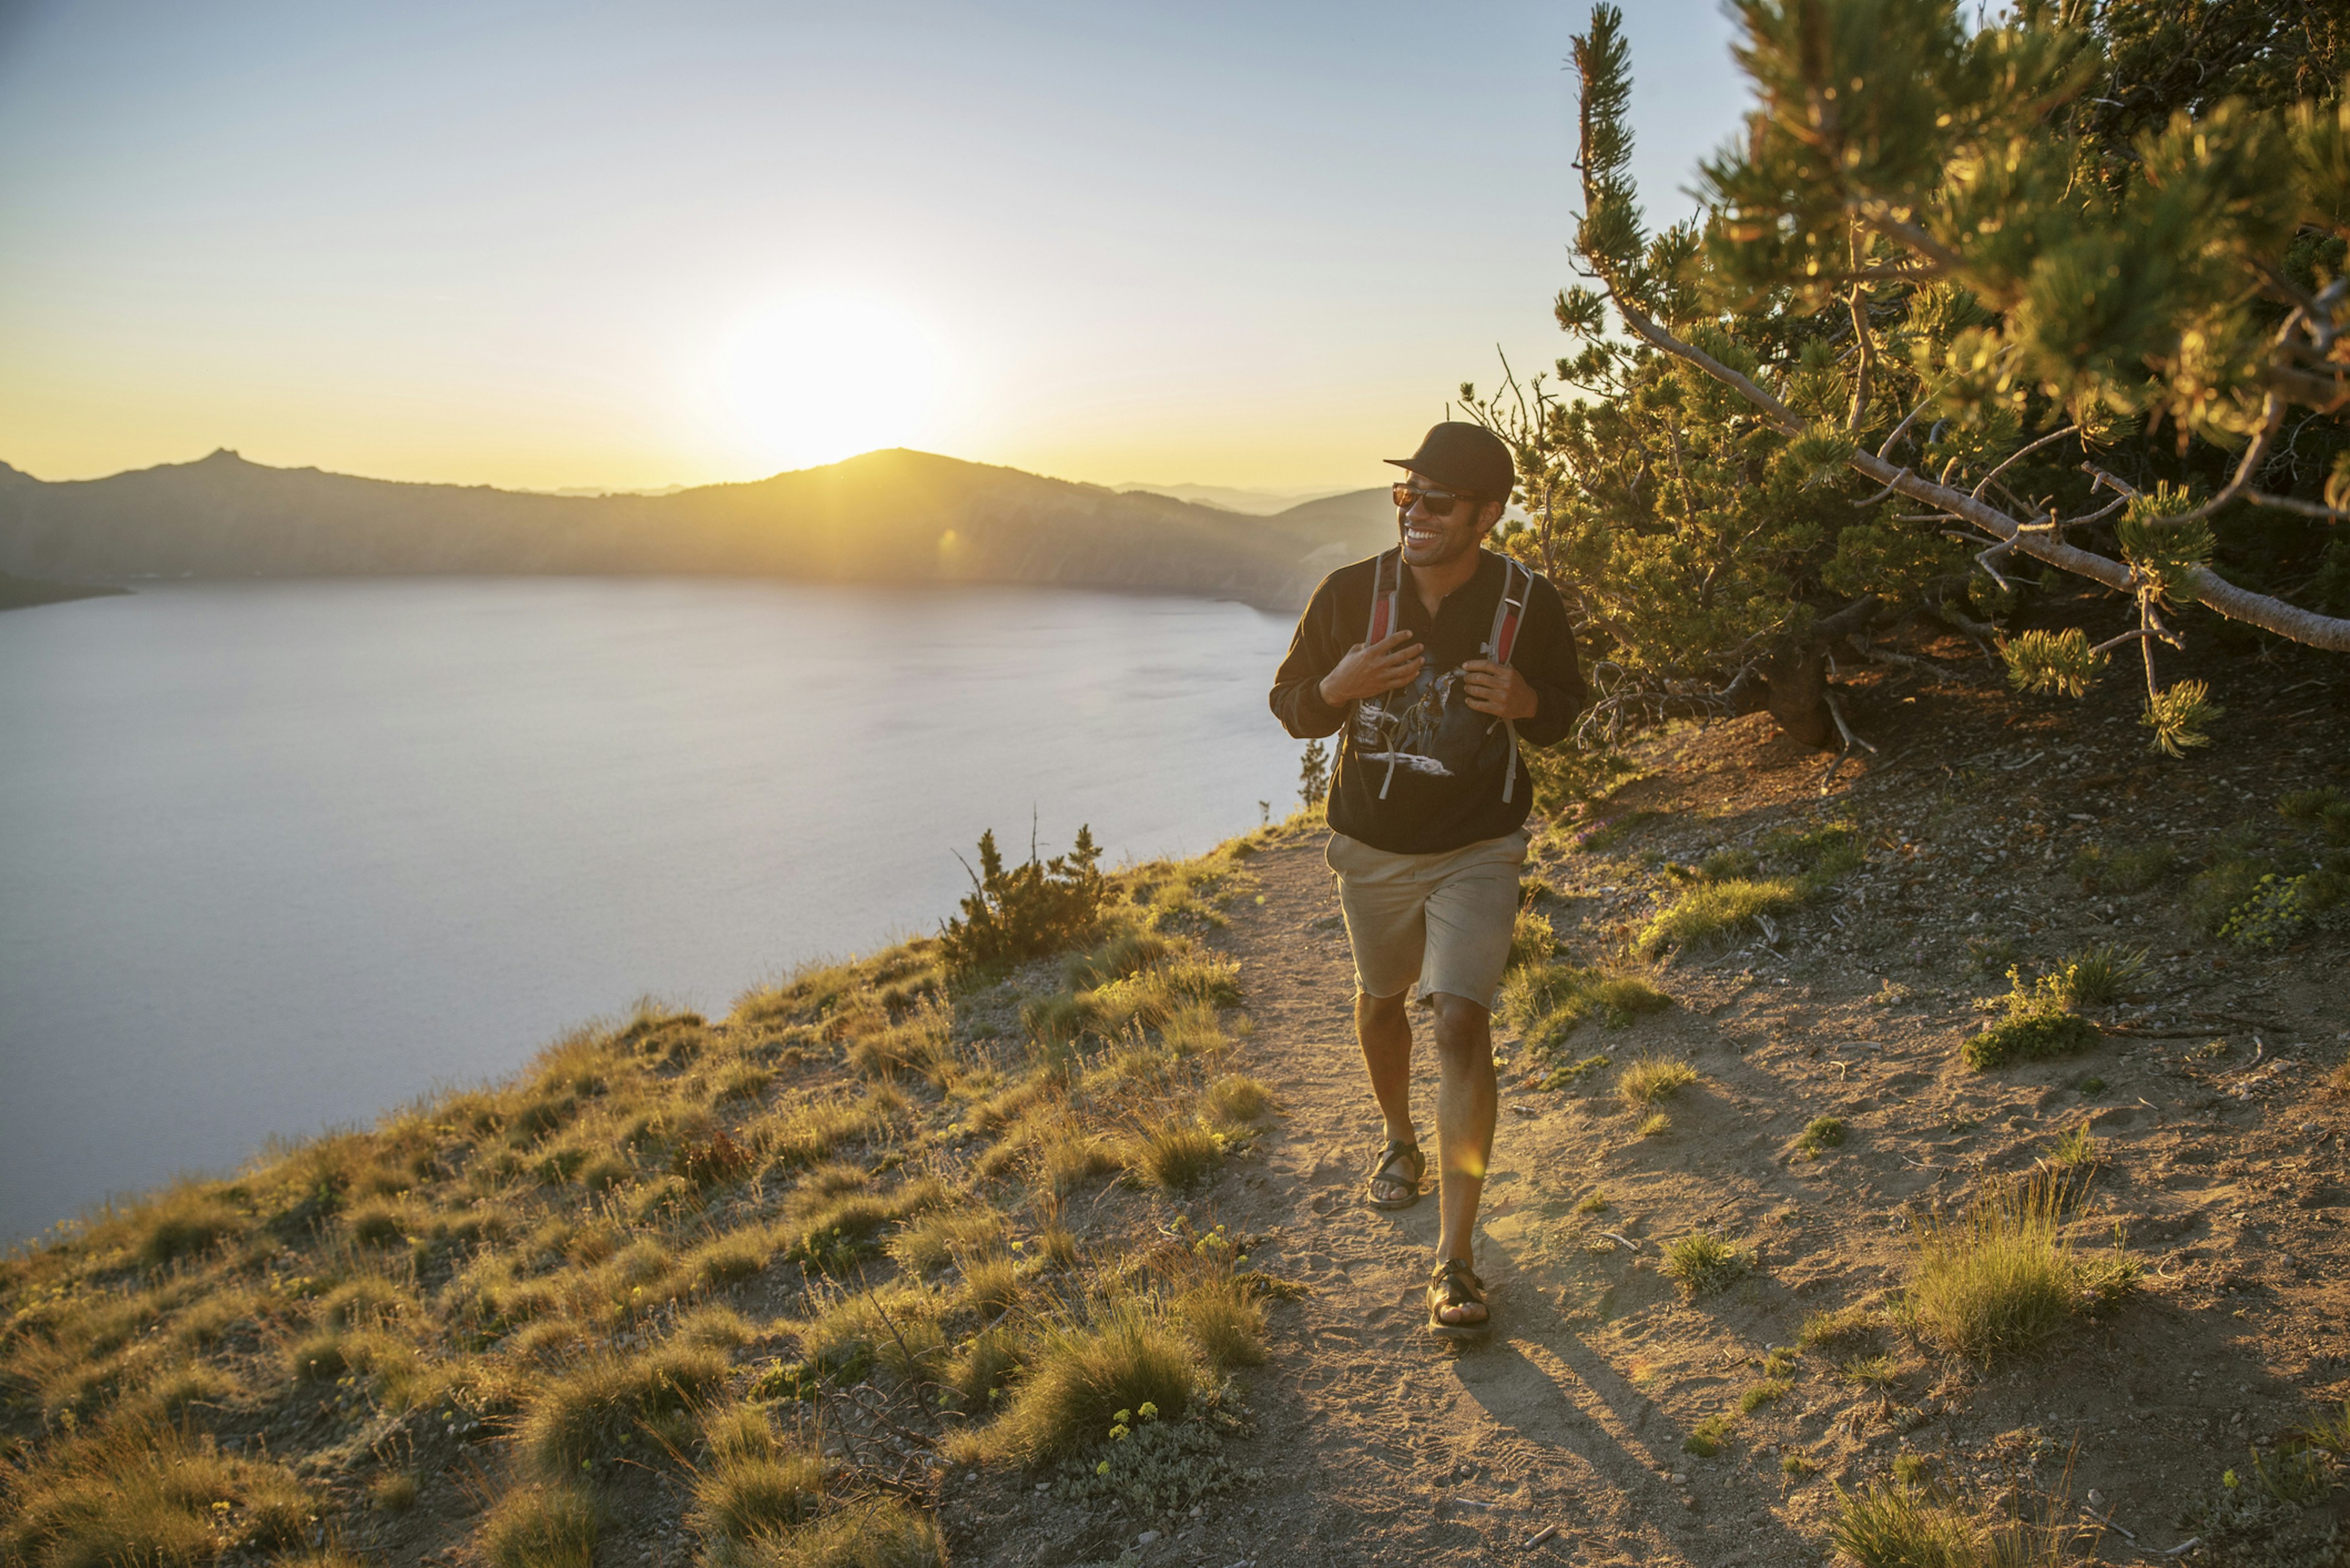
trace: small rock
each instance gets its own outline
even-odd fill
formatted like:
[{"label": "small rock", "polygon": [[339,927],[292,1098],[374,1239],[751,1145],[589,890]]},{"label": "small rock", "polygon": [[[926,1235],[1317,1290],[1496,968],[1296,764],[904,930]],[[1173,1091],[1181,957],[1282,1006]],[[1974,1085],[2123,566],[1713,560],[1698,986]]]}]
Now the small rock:
[{"label": "small rock", "polygon": [[979,1478],[976,1471],[967,1471],[963,1478],[966,1483],[975,1483]]},{"label": "small rock", "polygon": [[1048,1492],[1050,1489],[1050,1483],[1038,1483],[1035,1489],[1037,1493],[1041,1494]]},{"label": "small rock", "polygon": [[1159,1532],[1155,1530],[1147,1530],[1140,1532],[1135,1540],[1138,1546],[1148,1546],[1153,1544],[1160,1539]]},{"label": "small rock", "polygon": [[1668,1479],[1671,1484],[1678,1486],[1687,1484],[1688,1478],[1685,1473],[1674,1472],[1669,1475]]}]

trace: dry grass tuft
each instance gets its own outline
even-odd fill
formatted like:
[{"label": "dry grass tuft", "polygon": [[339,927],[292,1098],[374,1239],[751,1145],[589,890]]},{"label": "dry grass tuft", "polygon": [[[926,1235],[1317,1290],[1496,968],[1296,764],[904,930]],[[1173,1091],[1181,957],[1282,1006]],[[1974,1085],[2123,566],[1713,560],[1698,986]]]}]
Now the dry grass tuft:
[{"label": "dry grass tuft", "polygon": [[2116,1248],[2109,1258],[2084,1258],[2065,1233],[2065,1183],[2052,1177],[1991,1183],[1956,1220],[1935,1219],[1920,1225],[1916,1236],[1916,1260],[1904,1309],[1921,1339],[1981,1364],[2029,1353],[2046,1344],[2078,1314],[2110,1303],[2135,1287],[2137,1266]]},{"label": "dry grass tuft", "polygon": [[1029,1367],[995,1436],[1003,1451],[1033,1460],[1056,1457],[1099,1439],[1118,1410],[1153,1404],[1165,1420],[1178,1419],[1202,1388],[1202,1374],[1187,1334],[1150,1301],[1130,1296],[1103,1308],[1086,1324],[1048,1324],[1038,1333],[1028,1354]]},{"label": "dry grass tuft", "polygon": [[41,1471],[9,1479],[10,1516],[0,1536],[11,1559],[38,1568],[193,1568],[230,1551],[270,1552],[300,1544],[317,1503],[291,1473],[277,1465],[233,1458],[192,1445],[168,1428],[124,1425],[74,1445]]},{"label": "dry grass tuft", "polygon": [[702,1539],[713,1568],[745,1568],[763,1560],[762,1546],[816,1515],[822,1499],[823,1463],[819,1454],[784,1441],[764,1407],[739,1404],[722,1410],[704,1422],[703,1433],[711,1461],[696,1476],[687,1521]]},{"label": "dry grass tuft", "polygon": [[1128,1144],[1126,1160],[1129,1171],[1169,1192],[1186,1191],[1214,1173],[1223,1159],[1225,1137],[1195,1117],[1172,1116],[1145,1125]]},{"label": "dry grass tuft", "polygon": [[1748,1272],[1754,1262],[1752,1252],[1710,1231],[1700,1231],[1684,1235],[1666,1247],[1659,1271],[1676,1281],[1691,1298],[1717,1293]]},{"label": "dry grass tuft", "polygon": [[1000,1255],[1005,1247],[1005,1222],[995,1210],[973,1207],[937,1210],[911,1221],[890,1239],[886,1251],[900,1267],[918,1274],[934,1272],[960,1260]]},{"label": "dry grass tuft", "polygon": [[1644,1054],[1627,1064],[1618,1075],[1617,1093],[1627,1104],[1646,1106],[1676,1096],[1681,1090],[1698,1082],[1700,1076],[1693,1065],[1682,1059]]},{"label": "dry grass tuft", "polygon": [[1781,877],[1762,878],[1737,877],[1696,885],[1647,923],[1637,935],[1636,944],[1642,952],[1653,955],[1669,948],[1718,943],[1756,929],[1764,918],[1791,912],[1804,903],[1804,889],[1795,878]]},{"label": "dry grass tuft", "polygon": [[575,1484],[525,1485],[502,1496],[490,1511],[481,1529],[481,1555],[494,1568],[593,1568],[594,1549],[600,1531],[599,1511],[591,1495]]},{"label": "dry grass tuft", "polygon": [[1211,1081],[1201,1093],[1201,1108],[1214,1120],[1228,1126],[1239,1126],[1259,1120],[1271,1113],[1275,1106],[1271,1091],[1259,1080],[1244,1075],[1229,1074]]},{"label": "dry grass tuft", "polygon": [[895,1498],[880,1498],[832,1512],[816,1522],[759,1542],[755,1561],[759,1568],[945,1568],[948,1552],[934,1519]]},{"label": "dry grass tuft", "polygon": [[522,1449],[536,1471],[549,1480],[564,1480],[619,1456],[624,1447],[635,1446],[639,1427],[662,1418],[679,1417],[709,1397],[726,1379],[731,1361],[723,1352],[707,1347],[671,1344],[631,1356],[602,1355],[581,1364],[546,1385],[524,1412],[516,1433]]}]

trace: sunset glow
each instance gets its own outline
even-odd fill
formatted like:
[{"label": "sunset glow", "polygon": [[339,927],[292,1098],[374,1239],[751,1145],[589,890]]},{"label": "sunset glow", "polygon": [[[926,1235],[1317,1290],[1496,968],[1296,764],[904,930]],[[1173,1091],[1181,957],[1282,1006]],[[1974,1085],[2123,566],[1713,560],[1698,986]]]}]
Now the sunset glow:
[{"label": "sunset glow", "polygon": [[747,461],[758,471],[816,466],[879,448],[923,445],[934,438],[944,361],[932,337],[906,316],[877,301],[843,294],[792,298],[748,314],[713,357],[710,387],[719,417],[731,427]]}]

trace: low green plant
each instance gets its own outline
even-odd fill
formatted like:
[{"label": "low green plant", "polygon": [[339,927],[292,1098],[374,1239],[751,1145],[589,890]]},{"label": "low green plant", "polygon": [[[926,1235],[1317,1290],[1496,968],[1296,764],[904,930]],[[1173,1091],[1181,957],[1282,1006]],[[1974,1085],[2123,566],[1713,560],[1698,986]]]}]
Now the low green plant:
[{"label": "low green plant", "polygon": [[1610,1206],[1610,1200],[1603,1191],[1595,1190],[1580,1200],[1575,1207],[1575,1212],[1583,1215],[1594,1215],[1606,1211]]},{"label": "low green plant", "polygon": [[1683,1439],[1683,1451],[1697,1457],[1709,1458],[1715,1456],[1727,1442],[1734,1427],[1734,1419],[1728,1413],[1718,1413],[1700,1420]]},{"label": "low green plant", "polygon": [[1222,1456],[1222,1434],[1206,1419],[1178,1421],[1161,1418],[1156,1405],[1145,1403],[1137,1407],[1116,1411],[1097,1447],[1070,1461],[1055,1491],[1062,1501],[1089,1509],[1118,1508],[1139,1519],[1170,1519],[1257,1476],[1255,1471],[1242,1471]]},{"label": "low green plant", "polygon": [[1882,1334],[1884,1321],[1880,1313],[1855,1304],[1808,1316],[1800,1330],[1798,1342],[1804,1347],[1835,1354],[1848,1353],[1875,1343]]},{"label": "low green plant", "polygon": [[1554,1091],[1570,1088],[1611,1065],[1613,1059],[1607,1054],[1596,1054],[1570,1063],[1563,1062],[1551,1069],[1539,1086],[1545,1090]]},{"label": "low green plant", "polygon": [[2028,987],[2016,968],[2009,968],[2010,993],[1994,1003],[2005,1015],[1964,1043],[1960,1054],[1969,1067],[1984,1072],[2018,1062],[2038,1060],[2089,1049],[2099,1042],[2096,1027],[2073,1012],[2067,1001],[2068,983],[2062,974],[2043,976]]},{"label": "low green plant", "polygon": [[1832,1116],[1824,1116],[1811,1120],[1797,1139],[1794,1147],[1807,1159],[1816,1159],[1825,1150],[1839,1147],[1846,1140],[1846,1128],[1841,1119]]},{"label": "low green plant", "polygon": [[1751,1384],[1742,1391],[1737,1403],[1740,1415],[1748,1415],[1779,1400],[1792,1391],[1793,1384],[1784,1378],[1770,1377]]},{"label": "low green plant", "polygon": [[1699,876],[1704,881],[1715,883],[1751,877],[1760,866],[1760,857],[1752,848],[1730,847],[1711,852],[1700,859],[1696,868]]},{"label": "low green plant", "polygon": [[1860,1386],[1882,1389],[1895,1386],[1901,1378],[1901,1369],[1898,1362],[1890,1355],[1877,1354],[1851,1356],[1843,1361],[1838,1369],[1844,1380]]},{"label": "low green plant", "polygon": [[1752,1268],[1753,1253],[1709,1231],[1697,1231],[1679,1237],[1666,1246],[1659,1271],[1678,1282],[1686,1295],[1694,1298],[1717,1293],[1745,1275]]},{"label": "low green plant", "polygon": [[2067,870],[2089,890],[2126,894],[2141,893],[2174,874],[2179,866],[2178,854],[2169,844],[2157,841],[2112,851],[2095,846],[2085,847],[2072,857]]},{"label": "low green plant", "polygon": [[2265,858],[2239,854],[2224,855],[2189,884],[2188,906],[2191,919],[2206,932],[2216,936],[2253,897],[2266,878],[2272,878],[2277,868]]},{"label": "low green plant", "polygon": [[1505,968],[1512,971],[1532,964],[1547,962],[1556,950],[1557,942],[1551,920],[1529,909],[1521,909],[1516,917]]},{"label": "low green plant", "polygon": [[2002,936],[1971,936],[1964,940],[1963,945],[1973,966],[1983,973],[1997,973],[2013,964],[2020,955],[2017,946],[2012,940]]},{"label": "low green plant", "polygon": [[1635,1137],[1643,1139],[1660,1137],[1669,1131],[1672,1124],[1669,1116],[1666,1113],[1660,1111],[1650,1113],[1640,1121],[1635,1129]]},{"label": "low green plant", "polygon": [[1783,1475],[1788,1479],[1801,1480],[1817,1473],[1821,1468],[1820,1463],[1801,1453],[1790,1452],[1783,1456],[1781,1468]]},{"label": "low green plant", "polygon": [[2093,1134],[2087,1122],[2084,1121],[2065,1129],[2058,1137],[2045,1158],[2047,1164],[2056,1169],[2078,1172],[2090,1170],[2105,1163],[2106,1156],[2100,1142]]},{"label": "low green plant", "polygon": [[2281,878],[2273,873],[2262,874],[2246,898],[2220,922],[2217,935],[2241,947],[2273,950],[2297,940],[2309,927],[2333,913],[2350,898],[2350,877],[2329,868]]}]

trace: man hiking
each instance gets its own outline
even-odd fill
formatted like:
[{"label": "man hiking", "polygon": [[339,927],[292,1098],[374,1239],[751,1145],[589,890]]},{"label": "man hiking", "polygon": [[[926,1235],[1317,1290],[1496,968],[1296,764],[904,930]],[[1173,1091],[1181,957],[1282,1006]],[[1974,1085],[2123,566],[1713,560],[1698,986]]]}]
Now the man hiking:
[{"label": "man hiking", "polygon": [[1414,457],[1387,460],[1408,472],[1395,488],[1399,546],[1332,573],[1314,593],[1271,690],[1272,710],[1295,738],[1343,733],[1328,797],[1328,864],[1336,874],[1357,976],[1355,1023],[1386,1137],[1366,1177],[1365,1201],[1386,1210],[1417,1203],[1428,1168],[1409,1105],[1412,1035],[1405,1002],[1413,981],[1432,1016],[1440,1075],[1436,1110],[1440,1230],[1428,1296],[1430,1331],[1447,1339],[1480,1338],[1491,1329],[1483,1285],[1471,1266],[1474,1221],[1495,1129],[1497,1093],[1489,1028],[1513,937],[1534,787],[1518,743],[1553,744],[1565,736],[1585,698],[1574,639],[1558,592],[1521,565],[1482,547],[1513,493],[1514,466],[1502,441],[1476,425],[1451,421],[1431,428]]}]

